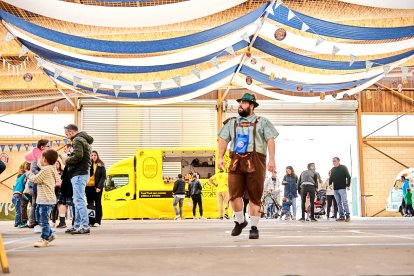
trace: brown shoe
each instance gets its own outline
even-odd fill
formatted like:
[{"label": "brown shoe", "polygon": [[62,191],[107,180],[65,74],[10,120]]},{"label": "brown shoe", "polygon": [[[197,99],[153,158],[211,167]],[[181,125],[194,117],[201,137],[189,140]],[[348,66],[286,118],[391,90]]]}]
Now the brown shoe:
[{"label": "brown shoe", "polygon": [[335,220],[341,222],[345,221],[345,218],[341,217]]},{"label": "brown shoe", "polygon": [[345,222],[350,222],[350,217],[348,217],[350,216],[346,217]]}]

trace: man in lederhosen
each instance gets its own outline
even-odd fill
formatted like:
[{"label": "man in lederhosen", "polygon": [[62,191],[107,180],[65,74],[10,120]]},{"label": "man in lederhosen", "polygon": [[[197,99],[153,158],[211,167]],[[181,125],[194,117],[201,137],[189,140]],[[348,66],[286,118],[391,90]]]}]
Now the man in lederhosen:
[{"label": "man in lederhosen", "polygon": [[231,234],[233,236],[238,236],[247,225],[243,212],[243,202],[242,198],[245,194],[249,199],[249,210],[251,227],[249,239],[259,239],[259,233],[257,227],[260,216],[261,199],[263,191],[266,172],[266,158],[267,148],[269,149],[269,161],[267,170],[271,172],[275,172],[275,139],[279,134],[270,121],[263,117],[257,117],[254,113],[254,108],[258,107],[255,96],[246,92],[242,98],[238,99],[239,105],[238,111],[239,115],[237,118],[230,118],[224,125],[219,134],[220,139],[219,144],[218,169],[222,169],[224,165],[223,156],[227,148],[228,143],[231,141],[230,152],[231,163],[228,169],[229,175],[228,183],[230,199],[236,219],[234,228]]}]

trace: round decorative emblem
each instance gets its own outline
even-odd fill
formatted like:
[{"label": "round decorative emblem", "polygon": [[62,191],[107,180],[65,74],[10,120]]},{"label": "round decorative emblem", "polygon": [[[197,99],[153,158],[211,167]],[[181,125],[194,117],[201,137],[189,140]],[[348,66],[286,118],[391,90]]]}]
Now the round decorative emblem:
[{"label": "round decorative emblem", "polygon": [[24,81],[29,82],[31,82],[33,78],[33,77],[31,73],[25,73],[23,77]]},{"label": "round decorative emblem", "polygon": [[266,68],[265,66],[261,66],[260,69],[261,72],[265,72]]},{"label": "round decorative emblem", "polygon": [[158,164],[155,158],[151,157],[147,157],[143,162],[143,173],[146,178],[153,178],[157,175],[158,169]]},{"label": "round decorative emblem", "polygon": [[286,30],[282,28],[280,28],[276,30],[274,34],[275,39],[279,41],[281,41],[285,39],[286,35]]},{"label": "round decorative emblem", "polygon": [[249,76],[247,76],[246,79],[246,83],[249,85],[251,85],[253,81],[251,77]]},{"label": "round decorative emblem", "polygon": [[4,162],[6,165],[9,161],[9,157],[6,153],[2,153],[1,155],[0,153],[0,160]]},{"label": "round decorative emblem", "polygon": [[239,148],[243,148],[244,144],[244,142],[243,141],[239,141],[237,144],[238,149]]},{"label": "round decorative emblem", "polygon": [[251,64],[255,65],[257,62],[258,61],[254,58],[251,59]]},{"label": "round decorative emblem", "polygon": [[303,90],[303,86],[299,85],[297,87],[297,91],[302,91]]},{"label": "round decorative emblem", "polygon": [[398,91],[399,92],[401,93],[403,88],[403,86],[400,82],[400,85],[399,83],[397,87]]},{"label": "round decorative emblem", "polygon": [[335,92],[333,92],[332,95],[333,98],[336,98],[337,97],[337,93]]},{"label": "round decorative emblem", "polygon": [[287,78],[286,77],[282,77],[282,79],[281,80],[285,82],[287,81]]}]

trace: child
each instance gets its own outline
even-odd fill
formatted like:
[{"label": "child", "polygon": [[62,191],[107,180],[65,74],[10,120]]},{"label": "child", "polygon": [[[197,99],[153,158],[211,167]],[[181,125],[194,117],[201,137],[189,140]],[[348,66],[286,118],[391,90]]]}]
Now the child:
[{"label": "child", "polygon": [[21,170],[19,170],[19,173],[15,184],[13,188],[13,192],[12,203],[14,204],[15,208],[15,222],[14,227],[18,227],[21,228],[25,227],[25,225],[22,220],[22,196],[25,185],[26,180],[26,176],[25,172],[29,171],[30,169],[30,164],[26,162],[21,166]]},{"label": "child", "polygon": [[405,200],[406,206],[406,216],[412,217],[413,215],[412,197],[411,189],[409,188],[408,188],[406,194]]},{"label": "child", "polygon": [[289,220],[287,219],[291,218],[290,208],[291,204],[291,200],[290,202],[289,199],[285,197],[283,197],[282,202],[282,206],[280,218],[281,220],[284,214],[285,216],[285,220]]},{"label": "child", "polygon": [[58,158],[58,154],[54,149],[50,149],[43,152],[40,162],[42,166],[41,171],[36,175],[30,172],[28,174],[28,179],[38,185],[38,193],[36,201],[39,211],[39,222],[42,229],[41,235],[41,239],[34,244],[34,247],[47,247],[55,238],[50,227],[49,222],[49,216],[51,211],[53,207],[56,203],[56,197],[54,189],[57,182],[60,182],[60,177],[56,169],[55,164]]}]

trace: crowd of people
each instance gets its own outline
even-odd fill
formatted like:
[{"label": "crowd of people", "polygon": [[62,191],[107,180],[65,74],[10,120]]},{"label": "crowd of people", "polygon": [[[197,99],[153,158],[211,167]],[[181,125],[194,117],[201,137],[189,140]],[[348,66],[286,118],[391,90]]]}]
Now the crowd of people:
[{"label": "crowd of people", "polygon": [[[101,225],[102,213],[101,197],[106,174],[104,165],[96,151],[91,151],[92,137],[85,132],[79,131],[77,125],[70,124],[65,127],[65,135],[71,140],[64,148],[64,153],[60,155],[57,151],[51,148],[48,139],[41,139],[37,142],[36,149],[41,152],[41,156],[32,160],[27,160],[20,167],[17,179],[13,189],[13,195],[12,200],[16,209],[14,226],[20,228],[34,228],[35,233],[41,233],[40,240],[35,243],[34,247],[47,247],[55,238],[53,228],[67,228],[66,219],[68,212],[72,214],[72,225],[64,232],[68,234],[90,234],[90,227]],[[31,207],[28,214],[29,203]]]}]

